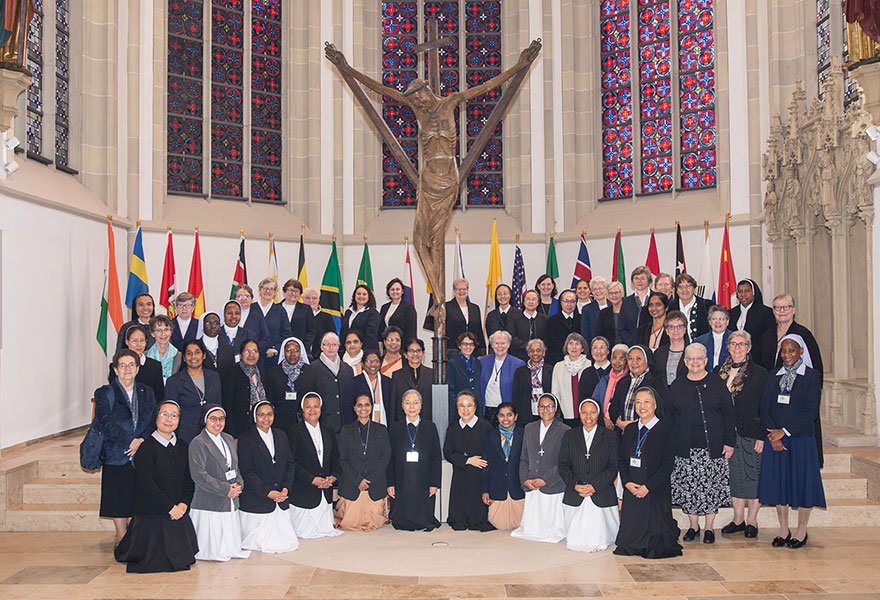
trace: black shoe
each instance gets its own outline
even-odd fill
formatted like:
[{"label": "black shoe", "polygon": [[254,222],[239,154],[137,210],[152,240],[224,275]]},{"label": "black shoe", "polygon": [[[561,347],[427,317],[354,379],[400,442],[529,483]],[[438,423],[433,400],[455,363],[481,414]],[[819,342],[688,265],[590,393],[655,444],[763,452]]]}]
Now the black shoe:
[{"label": "black shoe", "polygon": [[689,528],[682,538],[682,540],[687,542],[694,541],[698,536],[700,532],[700,529],[694,530],[693,528]]},{"label": "black shoe", "polygon": [[745,522],[738,524],[732,521],[723,527],[721,531],[722,534],[731,534],[741,532],[746,530]]},{"label": "black shoe", "polygon": [[788,545],[791,540],[791,534],[789,529],[788,535],[784,538],[778,536],[773,539],[771,543],[772,547],[782,547]]},{"label": "black shoe", "polygon": [[796,538],[792,538],[788,543],[789,548],[795,549],[800,548],[806,545],[808,538],[808,534],[805,534],[804,540],[797,540]]},{"label": "black shoe", "polygon": [[751,525],[747,525],[745,531],[744,538],[756,538],[758,534],[758,527]]},{"label": "black shoe", "polygon": [[715,541],[715,534],[713,530],[706,530],[704,534],[703,541],[704,544],[713,544]]}]

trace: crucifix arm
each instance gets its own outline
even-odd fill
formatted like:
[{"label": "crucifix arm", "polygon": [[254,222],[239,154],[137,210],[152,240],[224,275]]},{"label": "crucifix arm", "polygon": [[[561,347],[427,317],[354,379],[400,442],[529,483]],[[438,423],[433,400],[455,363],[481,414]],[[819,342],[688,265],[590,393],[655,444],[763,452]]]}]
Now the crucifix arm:
[{"label": "crucifix arm", "polygon": [[522,51],[519,60],[516,65],[504,72],[480,85],[468,89],[461,93],[465,100],[469,100],[485,93],[501,85],[521,71],[529,68],[532,63],[539,53],[542,46],[540,40],[534,40],[529,47]]},{"label": "crucifix arm", "polygon": [[409,105],[405,97],[402,93],[395,89],[384,85],[380,82],[367,76],[351,67],[345,58],[342,52],[337,49],[333,44],[325,43],[325,55],[339,70],[343,74],[348,74],[369,89],[379,94],[387,95],[396,101]]}]

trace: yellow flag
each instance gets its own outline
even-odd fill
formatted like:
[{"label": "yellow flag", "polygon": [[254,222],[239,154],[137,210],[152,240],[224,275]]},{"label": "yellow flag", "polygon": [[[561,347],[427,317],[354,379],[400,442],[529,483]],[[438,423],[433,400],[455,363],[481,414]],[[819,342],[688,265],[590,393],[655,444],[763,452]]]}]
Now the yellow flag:
[{"label": "yellow flag", "polygon": [[497,287],[501,282],[502,276],[499,243],[496,230],[496,226],[497,220],[493,220],[492,238],[491,243],[490,258],[487,282],[487,301],[494,298],[495,291]]}]

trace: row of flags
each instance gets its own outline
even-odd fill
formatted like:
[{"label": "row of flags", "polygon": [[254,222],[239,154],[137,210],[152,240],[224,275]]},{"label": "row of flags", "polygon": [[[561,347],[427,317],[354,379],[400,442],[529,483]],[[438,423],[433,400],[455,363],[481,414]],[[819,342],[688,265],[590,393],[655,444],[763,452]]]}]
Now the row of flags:
[{"label": "row of flags", "polygon": [[[112,224],[108,218],[108,266],[106,270],[97,337],[98,342],[105,353],[116,346],[115,336],[123,323],[122,308],[115,260],[115,248]],[[332,316],[338,331],[341,325],[343,289],[335,236],[333,236],[331,251],[320,288],[320,303],[322,310]],[[125,304],[132,309],[135,296],[149,292],[141,229],[138,225],[131,258]],[[730,250],[728,214],[725,223],[717,289],[718,303],[731,308],[731,296],[737,287]],[[175,300],[178,293],[176,278],[172,231],[169,225],[159,301],[170,317],[175,316]],[[198,230],[196,226],[189,280],[186,289],[196,297],[194,316],[199,318],[206,309]],[[493,220],[484,315],[497,288],[503,281],[497,223]],[[522,309],[522,295],[528,287],[522,253],[517,235],[511,284],[513,292],[511,304]],[[709,237],[707,228],[697,293],[700,297],[716,299],[716,289],[711,274]],[[585,232],[582,233],[571,285],[573,290],[580,279],[593,279]],[[620,281],[626,291],[628,275],[625,267],[621,232],[619,227],[614,240],[612,281]],[[230,300],[236,286],[248,282],[244,231],[240,230],[239,250],[231,283]],[[357,276],[357,285],[364,285],[374,291],[369,247],[365,235],[363,252]],[[412,264],[406,235],[403,273],[404,299],[414,304]],[[654,276],[660,274],[659,259],[653,227],[645,264]],[[460,235],[456,227],[453,272],[453,280],[465,277]],[[559,272],[554,236],[551,232],[547,253],[546,273],[558,280]],[[675,275],[687,272],[680,226],[676,221],[676,260]],[[297,278],[304,288],[308,286],[303,232],[300,237]],[[278,282],[278,267],[274,236],[269,233],[268,276]],[[431,305],[431,289],[428,285],[429,309]],[[431,329],[430,320],[426,320],[426,328]]]}]

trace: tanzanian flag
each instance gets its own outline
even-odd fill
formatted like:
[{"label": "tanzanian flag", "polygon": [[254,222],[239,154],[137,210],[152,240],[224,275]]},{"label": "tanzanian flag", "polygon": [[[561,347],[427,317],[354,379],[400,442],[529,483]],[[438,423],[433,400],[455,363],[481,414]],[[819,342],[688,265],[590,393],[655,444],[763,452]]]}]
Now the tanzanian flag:
[{"label": "tanzanian flag", "polygon": [[369,251],[367,243],[365,239],[363,252],[358,274],[357,277],[357,285],[365,285],[372,291],[374,291],[373,285],[371,263]]},{"label": "tanzanian flag", "polygon": [[131,259],[130,268],[125,303],[129,308],[133,308],[133,300],[140,294],[149,292],[143,247],[142,242],[142,229],[138,227]]},{"label": "tanzanian flag", "polygon": [[341,276],[337,253],[335,238],[332,243],[332,250],[324,274],[321,286],[320,297],[320,305],[322,311],[332,316],[336,327],[336,334],[340,332],[342,315],[340,302],[342,290]]}]

